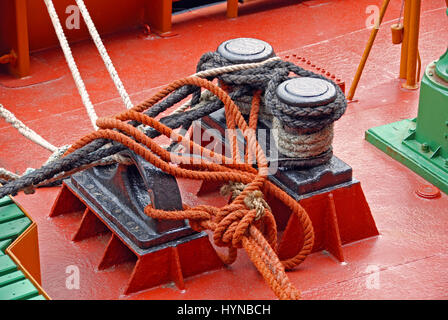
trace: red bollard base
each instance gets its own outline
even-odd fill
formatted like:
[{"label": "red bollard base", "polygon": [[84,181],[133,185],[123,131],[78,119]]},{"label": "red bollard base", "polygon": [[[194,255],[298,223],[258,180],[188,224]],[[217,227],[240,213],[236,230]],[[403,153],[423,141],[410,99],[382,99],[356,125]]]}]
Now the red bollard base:
[{"label": "red bollard base", "polygon": [[[328,252],[340,262],[344,262],[343,245],[379,235],[379,233],[359,181],[353,180],[335,186],[301,195],[294,194],[289,188],[284,189],[302,205],[307,212],[314,228],[315,240],[312,252],[316,252],[324,250]],[[283,233],[278,249],[279,258],[283,260],[292,257],[297,254],[303,244],[303,236],[300,224],[295,215],[291,215],[290,209],[279,200],[272,197],[267,197],[267,201],[273,212],[279,231]],[[203,182],[197,195],[202,196],[208,193],[219,189],[220,185],[208,182]]]},{"label": "red bollard base", "polygon": [[[379,233],[361,187],[360,182],[356,181],[332,189],[332,190],[313,195],[299,200],[299,202],[307,212],[312,222],[315,235],[315,240],[313,250],[315,252],[326,250],[340,262],[344,262],[343,245],[379,235]],[[290,215],[280,243],[278,252],[281,259],[285,259],[294,256],[302,246],[302,240],[301,229],[296,216]],[[285,206],[276,199],[271,199],[268,201],[272,206],[273,210],[280,209]]]},{"label": "red bollard base", "polygon": [[126,295],[167,283],[173,281],[180,290],[185,289],[184,278],[223,267],[223,263],[209,241],[208,236],[205,232],[195,233],[152,247],[144,249],[135,246],[122,234],[110,226],[110,222],[105,219],[82,199],[65,182],[50,212],[50,217],[55,217],[59,215],[83,212],[80,224],[72,239],[76,242],[106,232],[112,233],[102,258],[98,265],[98,270],[104,270],[124,262],[135,261],[135,265],[129,280],[124,291]]}]

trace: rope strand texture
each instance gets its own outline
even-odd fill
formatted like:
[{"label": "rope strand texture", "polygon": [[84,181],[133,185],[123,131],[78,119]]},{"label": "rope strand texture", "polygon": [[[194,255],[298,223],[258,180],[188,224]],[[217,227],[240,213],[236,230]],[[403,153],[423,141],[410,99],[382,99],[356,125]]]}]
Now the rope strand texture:
[{"label": "rope strand texture", "polygon": [[71,49],[65,36],[64,31],[61,24],[58,16],[53,4],[52,0],[44,0],[46,6],[57,36],[69,67],[81,98],[91,122],[94,129],[98,129],[97,128],[95,123],[97,118],[98,118],[93,105],[91,101],[83,80],[80,74],[77,66],[72,54]]},{"label": "rope strand texture", "polygon": [[46,140],[41,136],[28,127],[22,122],[18,119],[17,119],[15,115],[7,109],[0,103],[0,115],[4,120],[12,125],[20,133],[25,137],[30,140],[44,148],[52,152],[55,152],[59,149]]},{"label": "rope strand texture", "polygon": [[291,78],[286,75],[278,73],[272,77],[267,86],[265,93],[265,100],[274,116],[280,120],[282,124],[291,128],[296,128],[308,133],[320,131],[340,118],[345,112],[347,106],[347,102],[344,94],[338,85],[323,76],[305,70],[289,62],[284,62],[289,71],[294,73],[300,77],[310,77],[323,79],[332,83],[336,90],[336,100],[325,105],[312,107],[301,107],[299,108],[285,104],[277,97],[276,90],[279,84]]},{"label": "rope strand texture", "polygon": [[[212,230],[214,243],[218,246],[228,247],[228,256],[222,258],[225,263],[235,262],[238,248],[244,248],[254,264],[279,299],[300,299],[300,293],[291,283],[285,273],[285,268],[290,269],[300,264],[311,251],[314,241],[314,234],[311,222],[305,210],[297,202],[267,179],[267,163],[266,158],[254,135],[247,135],[247,143],[255,152],[258,169],[237,161],[237,148],[231,141],[232,159],[228,159],[222,155],[218,155],[206,150],[189,139],[174,133],[172,129],[142,112],[175,90],[187,84],[205,88],[217,96],[224,104],[227,125],[229,129],[253,130],[259,110],[259,94],[255,94],[252,119],[247,124],[234,102],[223,90],[207,80],[195,77],[190,77],[176,81],[160,92],[144,105],[137,106],[112,118],[100,118],[97,122],[99,130],[88,135],[73,144],[66,154],[67,156],[98,139],[113,140],[125,146],[152,164],[175,177],[222,182],[235,181],[246,185],[239,195],[229,204],[221,208],[210,206],[199,206],[181,211],[171,211],[157,210],[148,205],[145,209],[145,213],[154,219],[168,219],[172,220],[189,219],[191,227],[198,231],[206,229]],[[302,226],[304,236],[303,247],[297,255],[285,261],[280,261],[275,252],[277,245],[277,231],[274,217],[268,206],[261,201],[262,195],[273,195],[285,203],[298,218]],[[153,128],[162,134],[182,144],[190,151],[199,150],[204,157],[199,164],[189,163],[178,166],[172,165],[173,155],[127,122],[134,121]],[[218,164],[211,161],[218,156],[223,164]],[[189,156],[180,156],[185,160],[194,160]]]},{"label": "rope strand texture", "polygon": [[[104,158],[125,150],[125,146],[112,142],[112,148],[103,148],[107,143],[111,143],[111,140],[101,139],[95,141],[64,158],[53,162],[52,165],[46,165],[15,180],[4,184],[0,189],[0,197],[10,194],[14,195],[19,191],[34,185],[35,186],[64,172],[70,172],[79,167],[96,162]],[[229,93],[230,98],[235,101],[252,98],[254,90],[260,90],[264,92],[271,80],[278,76],[287,79],[288,74],[292,71],[299,76],[324,77],[296,66],[292,63],[279,60],[273,60],[255,68],[237,71],[226,74],[218,75],[218,80],[235,85],[241,84],[240,88]],[[192,103],[193,109],[163,117],[160,121],[172,129],[181,127],[187,131],[193,122],[222,108],[223,104],[219,99],[213,99],[207,104],[199,108],[195,108],[200,99],[201,94],[200,89],[192,85],[184,85],[164,98],[160,97],[157,103],[150,108],[151,99],[139,104],[145,108],[149,108],[145,113],[151,117],[155,117],[186,98],[193,93]],[[197,72],[230,65],[230,62],[214,52],[207,52],[201,58],[197,67]],[[301,159],[302,167],[308,167],[318,165],[328,160],[331,156],[331,152],[325,152],[325,156],[314,159]],[[155,130],[151,128],[143,132],[153,139],[161,134]],[[341,112],[345,111],[346,105],[345,98],[341,98]],[[138,122],[130,122],[134,126],[139,126]],[[295,158],[294,166],[298,165]],[[266,102],[266,93],[264,93],[265,100]],[[212,80],[213,76],[207,79]]]},{"label": "rope strand texture", "polygon": [[101,56],[114,84],[116,87],[127,109],[131,109],[133,105],[127,92],[112,62],[97,30],[85,5],[83,0],[75,0],[88,29],[91,36]]}]

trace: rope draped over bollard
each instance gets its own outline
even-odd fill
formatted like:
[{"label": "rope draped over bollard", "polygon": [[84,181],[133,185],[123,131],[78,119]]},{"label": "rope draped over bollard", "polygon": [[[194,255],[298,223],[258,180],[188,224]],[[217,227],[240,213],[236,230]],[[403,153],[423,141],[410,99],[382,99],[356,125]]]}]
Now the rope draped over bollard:
[{"label": "rope draped over bollard", "polygon": [[[76,0],[94,42],[128,110],[112,117],[98,118],[76,64],[53,4],[52,0],[44,0],[68,64],[83,102],[95,131],[85,136],[70,146],[55,147],[32,135],[36,141],[54,153],[42,167],[22,176],[1,172],[0,181],[6,184],[0,187],[0,197],[44,185],[56,184],[66,177],[84,169],[117,162],[126,164],[128,160],[120,152],[130,149],[156,167],[175,177],[232,184],[228,189],[232,194],[232,202],[221,208],[203,205],[176,211],[157,210],[148,205],[145,209],[146,214],[155,219],[181,220],[188,219],[192,228],[197,231],[212,230],[215,245],[228,248],[228,255],[222,257],[223,263],[230,264],[237,260],[237,248],[244,248],[253,263],[279,299],[300,299],[300,293],[288,279],[285,270],[294,268],[302,262],[312,250],[314,242],[314,233],[310,217],[297,201],[267,179],[268,169],[266,155],[257,140],[255,132],[259,118],[272,120],[273,115],[286,124],[291,121],[297,126],[316,131],[321,130],[320,136],[325,135],[331,139],[320,139],[325,143],[316,150],[291,150],[302,155],[303,161],[327,150],[333,136],[322,130],[339,118],[345,111],[346,103],[341,90],[337,89],[338,97],[335,102],[325,106],[313,108],[291,109],[279,102],[272,90],[292,72],[301,77],[326,78],[274,57],[258,63],[235,64],[214,52],[205,53],[198,62],[196,75],[173,82],[150,99],[134,107],[118,75],[95,27],[83,0]],[[238,159],[240,154],[236,136],[230,139],[231,159],[203,148],[191,140],[172,131],[178,127],[188,130],[192,122],[223,108],[225,112],[227,129],[243,131],[247,145],[243,163]],[[301,250],[294,256],[282,261],[277,256],[277,226],[271,209],[265,199],[270,195],[285,204],[297,218],[302,230],[303,240]],[[176,154],[158,145],[153,139],[162,135],[182,145],[192,154]],[[190,95],[191,99],[173,113],[158,120],[154,118]],[[194,155],[194,150],[201,152],[200,165]],[[257,170],[250,165],[253,156],[256,160]],[[218,87],[210,81],[217,79],[223,88]],[[250,117],[247,123],[242,112]],[[16,127],[23,132],[23,126]],[[209,90],[202,93],[201,88]]]},{"label": "rope draped over bollard", "polygon": [[[180,220],[189,219],[191,227],[197,231],[212,230],[214,243],[219,246],[227,247],[229,251],[223,262],[229,264],[235,262],[238,248],[244,248],[254,264],[279,299],[300,299],[300,293],[291,283],[285,273],[285,268],[290,269],[301,263],[311,251],[314,241],[314,234],[311,222],[305,210],[285,192],[267,180],[267,163],[265,155],[254,135],[248,135],[246,142],[254,148],[258,169],[244,163],[239,162],[234,153],[238,154],[238,146],[231,141],[232,159],[209,152],[189,139],[177,134],[170,128],[142,112],[150,108],[165,96],[184,85],[192,85],[205,88],[217,96],[224,104],[227,125],[229,129],[253,130],[256,126],[259,109],[259,93],[254,96],[251,114],[252,119],[249,126],[233,101],[223,90],[207,80],[195,77],[190,77],[176,81],[154,96],[147,104],[138,106],[110,118],[100,118],[97,122],[99,129],[82,138],[71,146],[66,155],[73,153],[96,140],[106,139],[118,142],[163,171],[176,177],[208,181],[223,182],[233,181],[246,185],[231,203],[221,208],[203,205],[180,211],[167,211],[155,209],[149,205],[144,209],[147,215],[156,219]],[[275,252],[277,245],[277,230],[274,217],[269,207],[262,198],[272,194],[290,208],[293,214],[297,215],[303,230],[304,239],[302,248],[295,256],[284,261],[280,261]],[[165,136],[175,140],[190,150],[199,150],[206,156],[201,159],[201,163],[197,164],[191,155],[174,155],[160,146],[152,139],[126,121],[135,121],[156,130]],[[180,167],[173,165],[171,160],[182,160]],[[212,162],[217,157],[224,161],[219,164]]]},{"label": "rope draped over bollard", "polygon": [[[206,71],[210,76],[206,79],[210,81],[216,78],[233,86],[240,86],[227,94],[233,101],[237,101],[243,97],[252,99],[254,91],[261,90],[261,99],[268,105],[272,102],[266,89],[272,79],[286,80],[291,71],[300,77],[312,77],[325,79],[337,86],[334,82],[320,75],[304,69],[289,62],[276,59],[255,64],[249,69],[245,67],[229,73],[217,73],[207,68],[219,68],[231,66],[233,63],[213,52],[208,52],[201,57],[197,68],[198,72]],[[32,186],[40,186],[46,181],[54,181],[58,177],[65,177],[70,173],[76,172],[80,169],[102,164],[105,158],[118,154],[126,149],[123,145],[106,139],[99,139],[54,162],[45,165],[17,179],[4,184],[0,189],[0,197],[10,194],[15,194],[19,191]],[[172,129],[181,128],[188,130],[193,122],[222,108],[223,104],[220,100],[211,98],[209,102],[202,103],[201,107],[197,107],[201,100],[201,94],[195,86],[186,84],[174,91],[155,104],[144,113],[151,117],[156,117],[192,94],[192,99],[184,109],[160,118],[160,122]],[[346,108],[346,101],[341,90],[336,87],[338,94],[339,108],[343,114]],[[143,132],[150,138],[154,138],[162,134],[152,128],[144,128]],[[322,159],[303,159],[304,165],[318,165]],[[159,97],[155,96],[137,105],[143,108],[148,108],[146,107]],[[129,121],[134,126],[139,126],[139,122]]]},{"label": "rope draped over bollard", "polygon": [[[227,247],[230,253],[222,259],[226,263],[235,262],[238,248],[244,248],[252,261],[279,299],[298,299],[300,295],[298,290],[291,284],[284,271],[301,263],[312,250],[314,239],[313,227],[306,212],[297,201],[267,179],[267,159],[256,138],[255,131],[264,104],[264,110],[270,109],[271,114],[282,114],[279,118],[294,117],[300,112],[299,120],[306,130],[317,131],[321,122],[328,126],[342,115],[346,108],[346,101],[341,90],[331,80],[288,62],[273,58],[261,63],[231,66],[231,62],[211,51],[203,55],[198,65],[197,74],[205,79],[194,76],[176,81],[146,101],[116,116],[97,119],[98,130],[82,138],[71,146],[62,158],[47,163],[35,170],[0,187],[0,197],[32,187],[53,184],[74,173],[98,165],[105,165],[115,162],[126,163],[120,152],[130,149],[163,171],[176,177],[230,183],[229,190],[232,194],[232,201],[222,208],[199,206],[179,211],[169,211],[157,210],[148,205],[145,210],[146,214],[156,219],[188,219],[195,230],[212,230],[215,245]],[[251,134],[244,135],[247,142],[243,164],[238,158],[239,153],[237,140],[230,140],[231,159],[203,148],[172,130],[178,128],[188,129],[194,121],[225,107],[227,129],[238,129]],[[305,108],[293,112],[276,100],[274,89],[280,82],[288,79],[291,72],[300,77],[320,78],[331,82],[336,88],[337,97],[334,101],[324,106]],[[302,247],[296,255],[284,261],[280,261],[276,254],[277,246],[277,229],[272,212],[265,199],[269,196],[279,199],[298,217],[304,239]],[[199,165],[194,155],[173,153],[157,144],[153,139],[161,135],[171,138],[174,143],[183,145],[187,151],[199,150],[201,156]],[[191,99],[174,112],[157,120],[154,118],[191,95]],[[250,105],[248,122],[242,117],[239,101]],[[303,149],[304,160],[316,165],[316,159],[307,159],[306,150],[312,153],[321,151]],[[216,78],[225,85],[221,88],[210,82]],[[255,157],[257,169],[251,166],[250,157]],[[328,146],[329,141],[324,141],[323,148]]]}]

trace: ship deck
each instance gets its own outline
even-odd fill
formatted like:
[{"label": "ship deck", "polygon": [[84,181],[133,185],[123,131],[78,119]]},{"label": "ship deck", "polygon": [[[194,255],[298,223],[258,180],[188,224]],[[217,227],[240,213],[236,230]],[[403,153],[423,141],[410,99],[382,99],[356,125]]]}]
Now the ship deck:
[{"label": "ship deck", "polygon": [[[398,77],[400,48],[391,44],[390,26],[399,16],[401,1],[392,1],[376,40],[355,97],[357,101],[349,104],[347,112],[335,125],[334,151],[337,156],[353,168],[354,177],[360,181],[380,233],[378,237],[366,239],[343,247],[346,263],[342,264],[324,252],[313,253],[294,271],[287,273],[293,284],[302,291],[303,299],[448,299],[448,197],[445,193],[435,199],[423,199],[415,193],[423,179],[364,140],[364,132],[369,128],[417,116],[419,92],[401,89]],[[134,103],[147,99],[162,86],[174,80],[194,73],[196,63],[203,52],[215,50],[222,41],[237,37],[252,37],[268,41],[279,55],[296,53],[331,71],[350,85],[370,33],[365,24],[368,14],[365,9],[371,4],[382,5],[380,0],[334,1],[262,0],[241,5],[238,19],[225,19],[225,3],[178,14],[173,17],[173,37],[144,36],[142,29],[104,36],[104,41],[119,74]],[[97,266],[108,240],[108,234],[74,243],[70,239],[79,222],[79,217],[63,216],[50,219],[48,214],[60,188],[41,188],[33,195],[18,194],[15,198],[38,225],[43,287],[52,299],[272,299],[276,298],[243,251],[232,266],[185,279],[186,290],[181,291],[172,285],[166,285],[128,296],[122,294],[131,271],[131,264],[124,264],[105,271],[98,271]],[[53,48],[32,53],[32,75],[24,79],[15,79],[5,74],[0,74],[0,102],[25,123],[55,145],[69,144],[90,131],[91,126],[60,48]],[[124,107],[92,42],[82,41],[72,44],[73,53],[98,114],[103,117],[121,111]],[[448,25],[445,0],[422,1],[422,9],[419,47],[423,68],[445,51],[448,40]],[[26,140],[5,122],[0,122],[0,166],[20,173],[29,167],[38,167],[49,157],[49,152]],[[199,183],[179,180],[184,201],[188,204],[222,202],[215,193],[199,200],[194,195]],[[77,265],[81,271],[79,291],[66,288],[66,266]],[[379,286],[368,286],[373,272],[377,272]]]}]

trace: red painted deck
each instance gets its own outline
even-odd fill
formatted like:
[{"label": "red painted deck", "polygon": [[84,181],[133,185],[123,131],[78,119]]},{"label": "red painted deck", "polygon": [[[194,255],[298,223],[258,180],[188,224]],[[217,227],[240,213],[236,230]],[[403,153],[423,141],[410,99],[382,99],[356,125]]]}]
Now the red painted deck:
[{"label": "red painted deck", "polygon": [[[390,25],[398,18],[401,1],[392,1],[376,41],[356,95],[359,102],[350,104],[347,113],[336,123],[334,147],[336,155],[353,167],[355,177],[360,180],[381,236],[344,246],[345,264],[341,264],[324,253],[314,253],[295,271],[287,273],[291,280],[302,291],[304,299],[448,299],[448,196],[444,193],[440,198],[429,200],[418,197],[414,192],[423,179],[375,148],[364,140],[364,133],[367,128],[417,116],[418,92],[400,89],[398,76],[400,47],[391,45]],[[253,37],[262,39],[272,44],[277,53],[297,53],[341,76],[349,87],[369,35],[365,25],[366,6],[382,3],[378,0],[316,0],[300,2],[295,0],[259,1],[240,6],[240,17],[232,20],[225,19],[225,4],[186,13],[173,17],[173,31],[179,35],[171,38],[145,38],[139,30],[105,37],[105,44],[134,104],[149,97],[156,88],[194,72],[196,62],[202,53],[215,49],[220,42],[235,37]],[[173,286],[164,286],[130,296],[121,295],[131,270],[131,265],[123,265],[107,271],[97,271],[96,266],[108,241],[108,235],[75,243],[70,241],[80,217],[65,216],[49,219],[48,214],[59,188],[39,189],[35,195],[19,194],[16,198],[38,224],[41,256],[43,287],[53,299],[271,299],[275,298],[243,251],[231,267],[187,279],[185,291],[181,292]],[[28,79],[16,80],[0,74],[0,102],[15,113],[20,119],[55,145],[69,144],[92,129],[61,51],[56,48],[32,54],[32,75]],[[124,109],[92,42],[85,41],[71,46],[89,92],[99,115],[107,115]],[[445,1],[441,0],[423,1],[421,21],[420,46],[423,67],[443,53],[448,41],[448,24]],[[29,142],[4,122],[0,122],[0,166],[22,173],[28,167],[39,167],[50,153]],[[67,290],[66,285],[66,268],[72,264],[81,269],[80,290]],[[199,200],[192,196],[198,184],[181,181],[184,202],[190,204],[217,199],[213,196]],[[367,285],[376,270],[380,287],[369,289]]]}]

